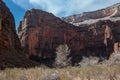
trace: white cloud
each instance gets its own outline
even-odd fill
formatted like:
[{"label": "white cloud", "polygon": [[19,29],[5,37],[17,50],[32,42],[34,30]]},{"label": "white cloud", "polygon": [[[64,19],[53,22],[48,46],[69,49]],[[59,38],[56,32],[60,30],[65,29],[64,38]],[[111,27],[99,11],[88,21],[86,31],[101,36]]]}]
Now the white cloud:
[{"label": "white cloud", "polygon": [[105,7],[106,7],[115,3],[120,2],[120,0],[12,0],[12,1],[23,8],[27,10],[27,9],[34,8],[38,8],[52,13],[56,15],[57,16],[66,16],[74,14],[77,14],[82,12],[94,10],[99,9]]},{"label": "white cloud", "polygon": [[31,9],[29,8],[33,7],[29,2],[29,0],[12,0],[14,3],[27,10],[27,9]]}]

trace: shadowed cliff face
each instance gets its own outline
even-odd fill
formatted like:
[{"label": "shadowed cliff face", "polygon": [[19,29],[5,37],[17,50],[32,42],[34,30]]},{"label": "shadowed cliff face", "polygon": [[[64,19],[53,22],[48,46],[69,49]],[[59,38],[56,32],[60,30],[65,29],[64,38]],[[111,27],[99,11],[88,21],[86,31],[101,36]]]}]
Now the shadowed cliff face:
[{"label": "shadowed cliff face", "polygon": [[[114,52],[114,50],[118,50],[113,48],[115,47],[113,46],[117,46],[117,42],[119,41],[119,34],[118,28],[119,30],[119,22],[113,22],[109,20],[98,21],[98,22],[88,25],[85,26],[87,27],[78,27],[65,22],[51,14],[37,9],[33,9],[28,11],[27,11],[24,17],[19,26],[18,34],[22,45],[22,47],[24,50],[24,51],[30,58],[40,62],[48,62],[48,64],[53,62],[56,55],[55,53],[56,51],[56,47],[57,47],[62,44],[67,44],[69,47],[71,51],[72,61],[74,63],[79,62],[83,55],[84,56],[101,56],[109,58],[110,54]],[[118,31],[118,33],[116,33],[117,31]]]},{"label": "shadowed cliff face", "polygon": [[13,16],[10,12],[9,10],[1,0],[0,3],[0,49],[5,48],[10,48],[8,47],[13,48],[17,48],[15,49],[19,51],[17,52],[21,52],[21,49],[19,40],[16,34],[15,25]]},{"label": "shadowed cliff face", "polygon": [[33,64],[32,62],[25,58],[25,57],[22,51],[19,39],[16,33],[14,20],[13,16],[9,10],[6,6],[2,1],[3,0],[0,0],[0,69],[2,69],[8,67],[27,67],[31,65],[29,65],[30,61],[32,65]]}]

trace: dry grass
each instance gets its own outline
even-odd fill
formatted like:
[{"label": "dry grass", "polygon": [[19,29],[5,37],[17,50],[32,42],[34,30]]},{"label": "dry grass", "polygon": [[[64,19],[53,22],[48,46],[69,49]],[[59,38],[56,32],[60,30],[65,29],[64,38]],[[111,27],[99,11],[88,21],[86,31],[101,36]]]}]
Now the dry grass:
[{"label": "dry grass", "polygon": [[[96,66],[82,67],[81,68],[77,67],[69,67],[61,69],[55,69],[43,68],[45,67],[41,68],[37,68],[25,69],[16,68],[12,69],[6,69],[2,71],[0,71],[0,80],[45,80],[48,74],[50,74],[57,73],[60,78],[60,79],[61,80],[120,80],[120,64],[116,64],[118,65],[108,66],[104,65],[100,66]],[[59,79],[50,79],[53,80],[59,80]],[[50,80],[49,78],[48,80]]]}]

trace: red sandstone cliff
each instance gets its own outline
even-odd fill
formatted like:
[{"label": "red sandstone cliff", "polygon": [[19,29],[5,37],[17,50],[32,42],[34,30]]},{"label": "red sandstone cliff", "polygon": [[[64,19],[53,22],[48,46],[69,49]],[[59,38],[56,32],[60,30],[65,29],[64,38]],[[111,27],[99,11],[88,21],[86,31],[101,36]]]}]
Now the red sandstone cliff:
[{"label": "red sandstone cliff", "polygon": [[[71,54],[73,63],[79,61],[80,61],[81,57],[84,56],[104,56],[109,57],[110,54],[114,52],[113,51],[114,38],[111,38],[113,36],[112,33],[111,29],[113,24],[115,24],[110,21],[98,21],[98,22],[85,27],[77,27],[68,23],[67,23],[56,17],[50,13],[45,12],[37,9],[34,9],[27,11],[23,19],[20,24],[18,32],[19,37],[23,48],[25,53],[30,57],[31,56],[37,56],[37,58],[42,59],[50,59],[55,57],[56,47],[57,47],[62,44],[67,44],[69,47],[71,51]],[[111,25],[108,28],[104,25],[109,24]],[[111,35],[110,39],[109,41],[109,35],[110,37]],[[109,43],[109,47],[108,45],[107,43]]]},{"label": "red sandstone cliff", "polygon": [[22,51],[19,39],[16,33],[14,20],[13,16],[10,11],[2,1],[3,0],[0,0],[0,68],[2,69],[8,67],[28,67],[33,64],[31,60],[30,62],[28,59],[26,59]]},{"label": "red sandstone cliff", "polygon": [[74,26],[67,23],[66,23],[53,15],[53,14],[45,12],[40,10],[34,9],[27,11],[24,17],[24,18],[20,24],[18,32],[19,37],[23,48],[26,53],[29,53],[29,55],[38,55],[40,57],[44,57],[42,58],[54,56],[52,54],[54,53],[55,49],[58,45],[68,43],[69,41],[70,40],[77,35],[77,34],[74,29]]},{"label": "red sandstone cliff", "polygon": [[[71,16],[62,18],[62,20],[63,20],[71,24],[75,25],[79,27],[84,27],[88,26],[93,32],[95,34],[98,36],[100,35],[97,33],[100,33],[98,32],[103,33],[104,30],[104,42],[107,47],[111,47],[110,46],[114,47],[114,53],[118,53],[119,49],[119,33],[120,27],[119,29],[120,25],[119,23],[120,21],[120,3],[118,3],[116,4],[111,6],[100,10],[90,12],[86,12],[81,14]],[[106,28],[104,29],[100,31],[99,26],[102,29],[102,25],[103,26]],[[105,22],[107,22],[106,25],[108,26],[105,26]],[[112,41],[112,43],[110,42],[108,41]],[[111,44],[113,45],[109,45],[109,43]],[[113,51],[113,47],[111,50]]]}]

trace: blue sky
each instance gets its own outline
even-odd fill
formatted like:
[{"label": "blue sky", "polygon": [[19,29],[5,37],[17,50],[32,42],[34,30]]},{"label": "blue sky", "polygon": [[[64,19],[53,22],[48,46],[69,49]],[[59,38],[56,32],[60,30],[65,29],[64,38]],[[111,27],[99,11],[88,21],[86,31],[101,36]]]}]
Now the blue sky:
[{"label": "blue sky", "polygon": [[10,10],[13,14],[15,19],[16,27],[17,28],[19,24],[19,23],[22,19],[24,15],[26,10],[23,8],[22,8],[18,5],[12,2],[12,0],[3,0],[7,6],[8,6]]},{"label": "blue sky", "polygon": [[83,12],[92,11],[99,9],[101,9],[114,4],[120,2],[120,0],[3,0],[9,8],[10,10],[13,14],[15,19],[16,25],[17,26],[16,29],[18,27],[19,23],[22,19],[24,15],[26,10],[28,10],[32,8],[37,8],[45,11],[50,12],[59,17],[63,17],[75,14],[78,14]]}]

